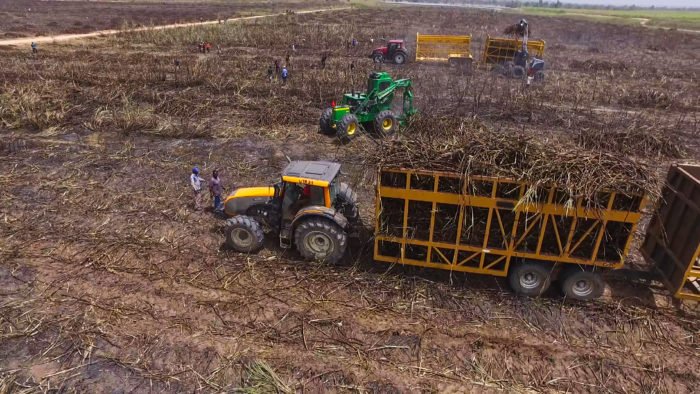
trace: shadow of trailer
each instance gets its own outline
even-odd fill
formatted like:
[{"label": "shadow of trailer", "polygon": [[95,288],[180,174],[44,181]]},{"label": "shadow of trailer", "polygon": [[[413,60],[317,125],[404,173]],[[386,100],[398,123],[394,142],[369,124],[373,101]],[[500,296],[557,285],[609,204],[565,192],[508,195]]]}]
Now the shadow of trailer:
[{"label": "shadow of trailer", "polygon": [[673,293],[675,298],[700,301],[700,165],[674,165],[670,170],[663,190],[661,199],[647,231],[646,237],[641,249],[642,254],[648,262],[652,263],[661,275],[666,285]]}]

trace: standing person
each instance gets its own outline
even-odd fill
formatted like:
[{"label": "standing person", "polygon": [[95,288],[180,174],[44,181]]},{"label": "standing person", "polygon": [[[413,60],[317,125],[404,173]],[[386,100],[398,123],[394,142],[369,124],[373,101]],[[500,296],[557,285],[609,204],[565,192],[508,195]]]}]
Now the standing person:
[{"label": "standing person", "polygon": [[275,73],[277,76],[280,72],[280,61],[279,59],[275,59],[274,62],[275,69]]},{"label": "standing person", "polygon": [[327,53],[323,53],[321,57],[321,69],[325,69],[326,63],[326,62],[328,55]]},{"label": "standing person", "polygon": [[271,64],[268,68],[267,73],[268,80],[271,82],[273,81],[273,67]]},{"label": "standing person", "polygon": [[213,205],[215,213],[222,210],[222,202],[221,197],[223,193],[223,187],[221,179],[219,176],[219,172],[218,169],[215,169],[212,174],[212,177],[209,186],[209,191],[213,198]]},{"label": "standing person", "polygon": [[290,56],[288,52],[285,57],[285,63],[288,64],[290,63]]},{"label": "standing person", "polygon": [[352,40],[352,47],[356,47],[358,44],[358,43],[357,39],[353,37]]},{"label": "standing person", "polygon": [[202,181],[206,181],[203,178],[199,177],[199,171],[198,167],[193,167],[190,179],[192,189],[193,188],[194,196],[195,210],[202,210],[201,204],[202,192]]},{"label": "standing person", "polygon": [[31,42],[31,49],[33,54],[36,54],[38,51],[37,43],[35,42]]},{"label": "standing person", "polygon": [[286,84],[287,79],[289,75],[289,73],[286,66],[283,66],[281,73],[281,77],[282,77],[283,84]]}]

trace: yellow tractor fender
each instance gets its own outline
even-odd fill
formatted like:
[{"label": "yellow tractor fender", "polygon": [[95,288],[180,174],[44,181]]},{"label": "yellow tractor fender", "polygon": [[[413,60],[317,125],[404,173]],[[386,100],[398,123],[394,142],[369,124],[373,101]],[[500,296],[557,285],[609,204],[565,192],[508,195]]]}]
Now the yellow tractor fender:
[{"label": "yellow tractor fender", "polygon": [[292,221],[292,229],[295,229],[296,227],[302,220],[313,216],[322,217],[330,220],[345,230],[349,225],[349,221],[342,213],[338,212],[335,208],[322,206],[309,206],[299,210]]}]

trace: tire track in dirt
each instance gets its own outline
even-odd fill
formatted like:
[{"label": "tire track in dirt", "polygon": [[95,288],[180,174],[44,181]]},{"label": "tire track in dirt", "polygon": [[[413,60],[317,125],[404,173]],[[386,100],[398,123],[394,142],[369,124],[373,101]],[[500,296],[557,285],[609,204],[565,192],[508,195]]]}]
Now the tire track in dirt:
[{"label": "tire track in dirt", "polygon": [[[52,36],[45,36],[25,38],[17,38],[0,40],[0,46],[13,46],[28,45],[33,42],[40,43],[54,43],[60,41],[66,41],[79,39],[113,35],[121,33],[126,33],[153,30],[161,30],[177,28],[216,24],[221,23],[221,20],[213,20],[199,22],[181,23],[144,27],[122,30],[114,29],[97,31],[88,33],[74,34],[64,34]],[[275,14],[258,15],[243,17],[229,18],[225,19],[225,23],[252,20],[285,15],[285,13],[273,13]],[[351,7],[335,7],[333,8],[328,8],[300,11],[295,12],[295,14],[307,14],[331,11],[348,10]]]}]

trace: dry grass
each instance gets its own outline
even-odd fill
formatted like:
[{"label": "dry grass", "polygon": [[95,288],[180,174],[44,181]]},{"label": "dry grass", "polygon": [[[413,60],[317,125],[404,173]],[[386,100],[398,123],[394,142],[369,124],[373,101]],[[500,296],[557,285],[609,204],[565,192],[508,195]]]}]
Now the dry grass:
[{"label": "dry grass", "polygon": [[[12,356],[0,359],[0,391],[96,390],[258,392],[321,391],[454,391],[461,390],[631,392],[693,392],[699,383],[697,310],[694,306],[670,307],[667,292],[657,284],[629,280],[612,282],[607,298],[585,306],[565,304],[555,295],[532,300],[513,297],[502,280],[373,264],[362,244],[353,245],[346,266],[328,267],[300,261],[296,254],[278,249],[273,238],[259,255],[241,255],[222,248],[221,222],[207,213],[193,213],[186,177],[195,163],[206,173],[219,166],[228,186],[267,183],[278,178],[286,154],[294,158],[341,160],[361,195],[363,215],[372,215],[372,183],[363,182],[362,152],[374,143],[364,136],[343,147],[316,132],[319,110],[351,88],[362,89],[373,66],[367,58],[371,38],[413,38],[416,31],[458,33],[467,28],[478,38],[511,21],[509,16],[460,10],[402,9],[284,17],[264,22],[124,35],[75,45],[43,48],[35,58],[15,50],[2,50],[1,65],[0,248],[0,346]],[[688,62],[696,46],[693,39],[683,41],[672,33],[632,32],[623,27],[554,20],[536,24],[552,49],[547,84],[530,88],[480,69],[466,76],[435,65],[384,66],[394,75],[414,78],[417,104],[423,114],[448,118],[450,137],[431,124],[406,131],[395,147],[413,139],[442,150],[448,163],[458,163],[440,143],[445,138],[513,176],[533,175],[540,181],[558,181],[566,173],[590,175],[611,170],[604,183],[568,184],[572,193],[588,194],[621,176],[626,181],[653,181],[644,167],[628,163],[653,157],[659,170],[672,158],[698,159],[695,84]],[[300,49],[290,55],[291,78],[287,86],[266,81],[266,70],[275,58],[283,60],[294,38]],[[640,54],[668,37],[667,70],[651,70]],[[646,86],[668,96],[670,105],[621,100]],[[625,63],[625,68],[591,69],[570,67],[574,59]],[[198,55],[192,45],[201,37],[222,45],[222,54]],[[342,44],[353,34],[361,41],[360,49],[347,51]],[[332,50],[327,69],[318,69],[321,51]],[[563,157],[562,168],[548,168],[541,163]],[[581,157],[596,166],[581,169]],[[605,39],[626,36],[626,42]]]}]

